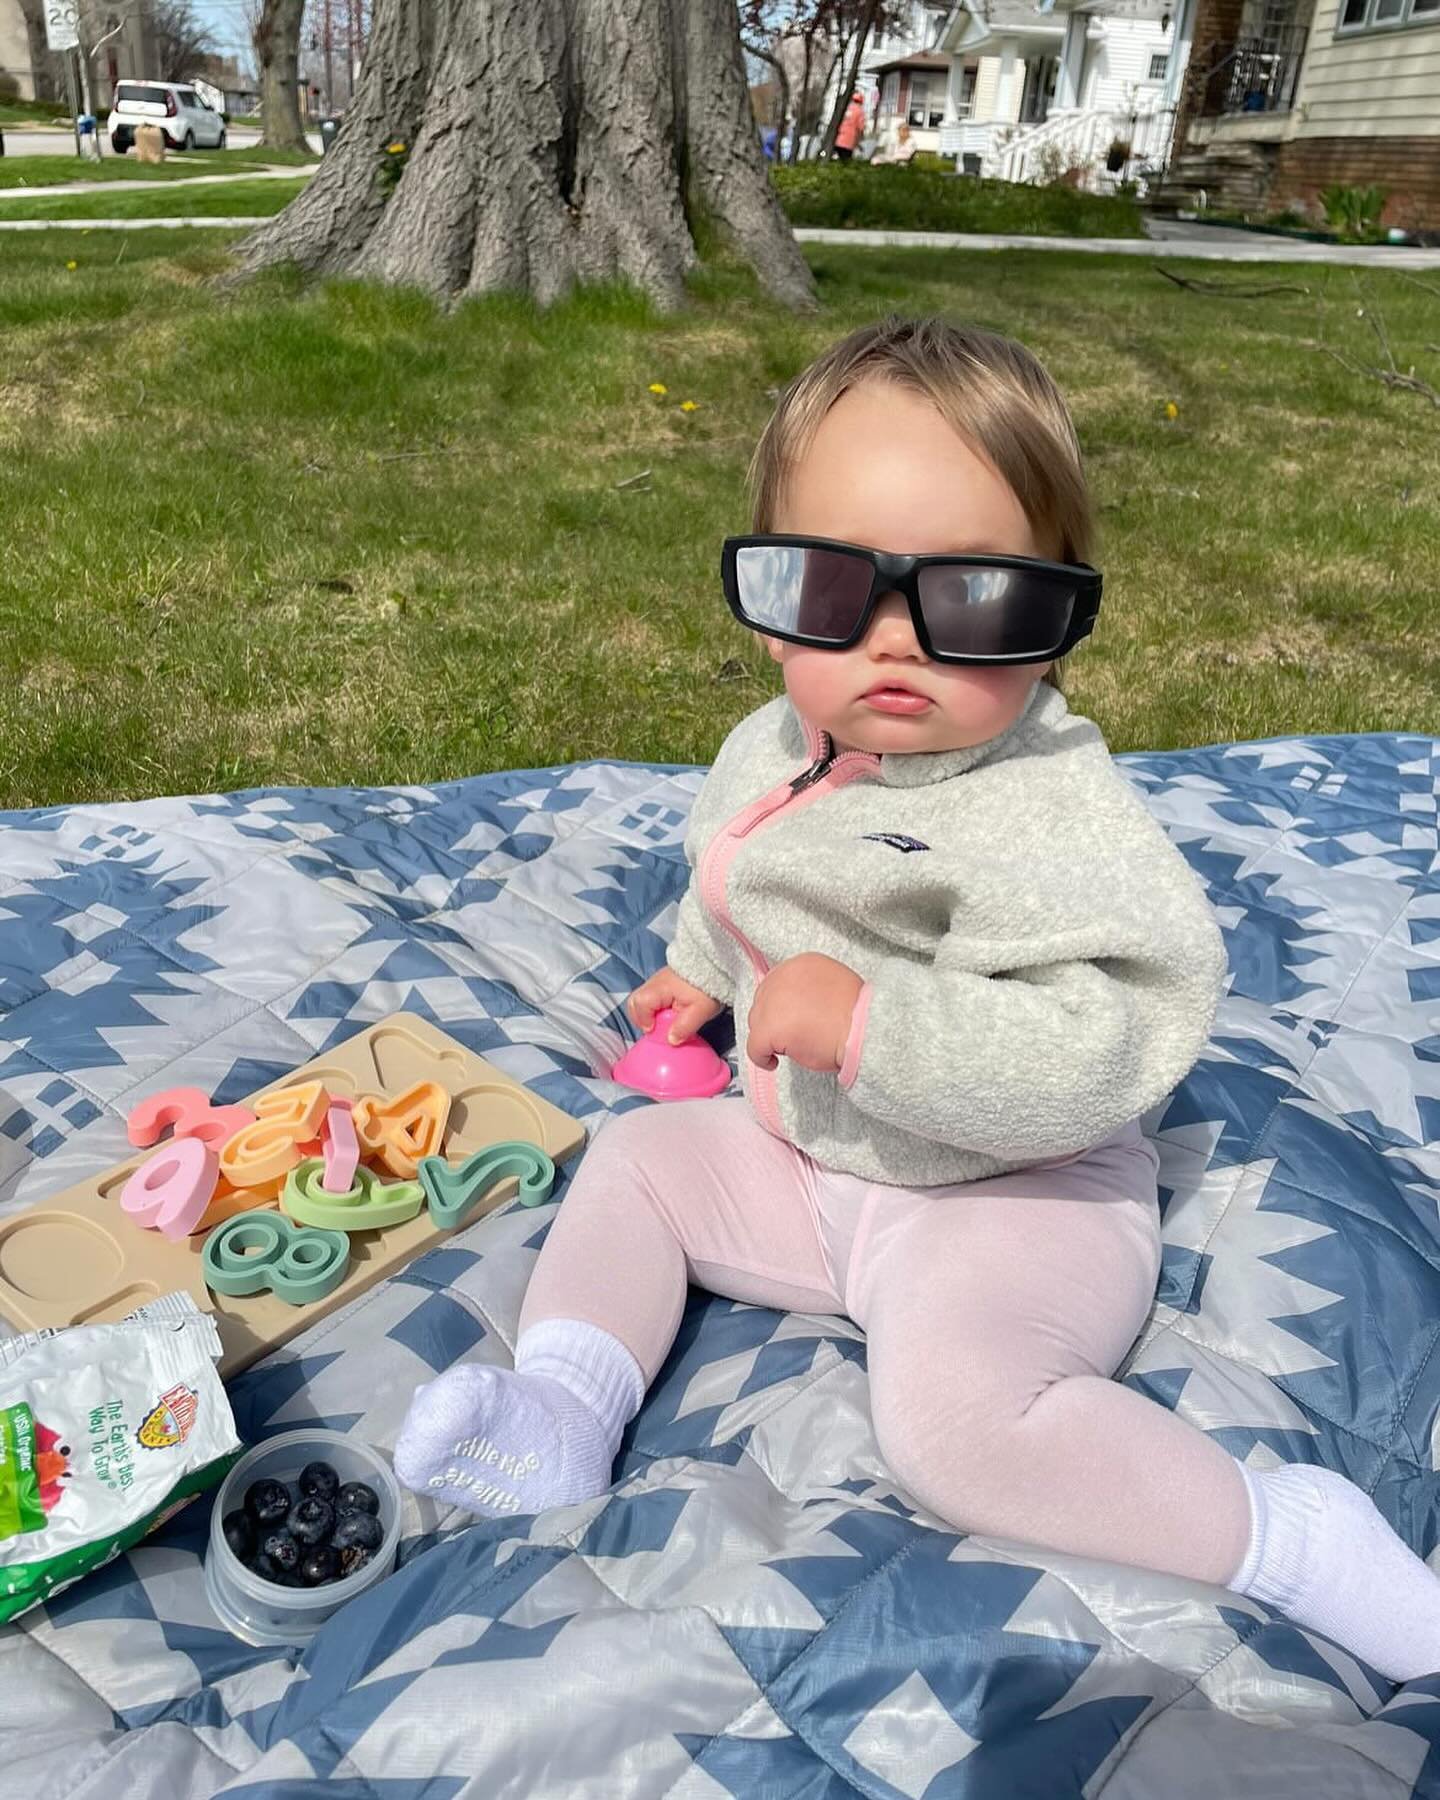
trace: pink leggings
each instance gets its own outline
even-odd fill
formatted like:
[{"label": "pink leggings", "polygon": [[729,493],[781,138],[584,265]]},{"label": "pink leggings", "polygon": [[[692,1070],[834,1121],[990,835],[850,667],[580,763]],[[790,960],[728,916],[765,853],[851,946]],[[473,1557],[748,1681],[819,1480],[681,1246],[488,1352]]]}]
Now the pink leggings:
[{"label": "pink leggings", "polygon": [[1153,1301],[1160,1258],[1155,1154],[1133,1125],[1076,1161],[946,1188],[909,1191],[826,1170],[760,1125],[743,1098],[654,1105],[608,1121],[586,1153],[539,1257],[521,1312],[520,1331],[549,1317],[590,1321],[623,1341],[652,1383],[677,1333],[689,1281],[737,1301],[809,1313],[849,1315],[866,1331],[873,1417],[880,1451],[900,1486],[956,1528],[1226,1585],[1247,1551],[1251,1510],[1237,1464],[1198,1428],[1110,1378],[1140,1331]]}]

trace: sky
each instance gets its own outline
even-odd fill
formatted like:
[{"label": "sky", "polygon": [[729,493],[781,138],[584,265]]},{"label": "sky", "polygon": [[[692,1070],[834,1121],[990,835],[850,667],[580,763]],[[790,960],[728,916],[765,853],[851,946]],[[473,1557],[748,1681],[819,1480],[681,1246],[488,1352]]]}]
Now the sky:
[{"label": "sky", "polygon": [[194,0],[195,11],[210,30],[222,54],[239,56],[242,64],[248,64],[251,55],[246,21],[244,0]]}]

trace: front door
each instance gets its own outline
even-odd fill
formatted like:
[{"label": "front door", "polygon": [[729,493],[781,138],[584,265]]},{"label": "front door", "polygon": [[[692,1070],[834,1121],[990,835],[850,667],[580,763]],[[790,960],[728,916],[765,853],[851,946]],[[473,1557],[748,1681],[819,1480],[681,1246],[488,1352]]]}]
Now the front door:
[{"label": "front door", "polygon": [[1046,118],[1054,97],[1060,60],[1053,55],[1026,59],[1025,76],[1019,115],[1020,122],[1030,124],[1040,123]]}]

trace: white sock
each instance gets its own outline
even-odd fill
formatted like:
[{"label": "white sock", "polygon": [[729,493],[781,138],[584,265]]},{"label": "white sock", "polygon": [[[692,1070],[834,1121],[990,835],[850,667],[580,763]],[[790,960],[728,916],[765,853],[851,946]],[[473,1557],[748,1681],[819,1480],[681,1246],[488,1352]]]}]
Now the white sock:
[{"label": "white sock", "polygon": [[642,1372],[632,1353],[616,1337],[590,1322],[566,1319],[547,1319],[532,1326],[517,1339],[514,1367],[518,1374],[547,1377],[560,1383],[596,1417],[612,1462],[625,1426],[637,1414],[646,1392]]},{"label": "white sock", "polygon": [[415,1392],[396,1442],[393,1462],[398,1477],[411,1489],[488,1517],[511,1516],[579,1502],[605,1491],[625,1424],[638,1410],[646,1390],[639,1365],[619,1339],[586,1321],[547,1320],[521,1335],[514,1370],[474,1363],[454,1365]]},{"label": "white sock", "polygon": [[1326,1635],[1395,1683],[1440,1673],[1440,1578],[1402,1542],[1367,1495],[1335,1471],[1297,1463],[1262,1472],[1241,1464],[1253,1511],[1249,1549],[1230,1588],[1276,1608],[1297,1624]]}]

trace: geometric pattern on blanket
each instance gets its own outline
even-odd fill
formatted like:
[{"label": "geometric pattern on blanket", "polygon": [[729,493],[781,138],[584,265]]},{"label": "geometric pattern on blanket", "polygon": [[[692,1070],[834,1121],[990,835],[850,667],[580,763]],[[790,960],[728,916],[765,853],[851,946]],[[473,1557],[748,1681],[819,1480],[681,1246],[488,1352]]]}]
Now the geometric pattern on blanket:
[{"label": "geometric pattern on blanket", "polygon": [[[481,1796],[967,1796],[967,1800],[1342,1795],[1360,1800],[1440,1795],[1440,1676],[1397,1689],[1326,1640],[1223,1590],[947,1530],[890,1481],[871,1431],[863,1335],[849,1320],[778,1313],[692,1293],[676,1348],[626,1436],[612,1492],[585,1505],[487,1524],[413,1500],[399,1573],[331,1622],[306,1655],[244,1646],[217,1628],[200,1588],[207,1503],[0,1635],[0,1793],[110,1800],[343,1793],[393,1800]],[[0,815],[0,1216],[124,1155],[124,1115],[139,1093],[182,1080],[234,1099],[399,1007],[420,1012],[588,1124],[645,1101],[604,1078],[625,1034],[623,996],[660,962],[686,875],[680,846],[699,771],[597,763],[398,790],[297,790]],[[1165,1261],[1155,1309],[1121,1376],[1256,1466],[1316,1461],[1357,1480],[1417,1551],[1440,1566],[1440,748],[1419,736],[1279,740],[1121,759],[1127,774],[1208,886],[1226,937],[1232,973],[1210,1046],[1194,1072],[1145,1124],[1162,1154]],[[231,1396],[246,1441],[315,1421],[390,1447],[413,1386],[457,1359],[510,1363],[520,1301],[552,1211],[509,1206],[460,1234],[238,1378]]]}]

